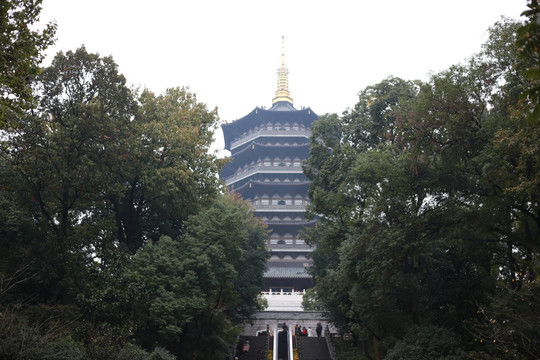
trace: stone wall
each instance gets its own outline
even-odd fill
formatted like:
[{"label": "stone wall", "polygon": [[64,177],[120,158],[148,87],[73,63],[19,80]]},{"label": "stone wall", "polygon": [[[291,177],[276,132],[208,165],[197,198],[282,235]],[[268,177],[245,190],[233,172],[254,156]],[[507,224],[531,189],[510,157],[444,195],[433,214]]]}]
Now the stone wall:
[{"label": "stone wall", "polygon": [[249,336],[256,336],[258,331],[266,331],[268,325],[270,328],[270,334],[273,334],[273,327],[277,325],[280,329],[284,323],[288,325],[304,327],[312,329],[312,336],[316,336],[315,328],[319,322],[323,327],[323,336],[327,324],[329,327],[331,332],[338,332],[324,317],[323,314],[319,312],[301,311],[263,311],[255,313],[255,318],[252,323],[245,323],[242,335]]}]

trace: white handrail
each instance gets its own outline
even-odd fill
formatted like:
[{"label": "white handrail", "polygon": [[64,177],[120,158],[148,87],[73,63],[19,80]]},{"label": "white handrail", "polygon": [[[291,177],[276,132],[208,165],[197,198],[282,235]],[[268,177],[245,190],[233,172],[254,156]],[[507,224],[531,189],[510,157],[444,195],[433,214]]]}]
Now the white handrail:
[{"label": "white handrail", "polygon": [[292,330],[292,326],[290,323],[288,326],[288,351],[289,357],[288,355],[289,360],[293,360],[293,349]]},{"label": "white handrail", "polygon": [[273,346],[273,360],[278,360],[278,325],[277,321],[274,325],[273,330],[274,335]]}]

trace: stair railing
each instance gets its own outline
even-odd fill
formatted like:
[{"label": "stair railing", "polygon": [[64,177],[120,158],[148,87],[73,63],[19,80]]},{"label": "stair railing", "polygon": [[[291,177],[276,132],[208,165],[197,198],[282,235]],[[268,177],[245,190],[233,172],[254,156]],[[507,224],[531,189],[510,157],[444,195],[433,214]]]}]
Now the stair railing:
[{"label": "stair railing", "polygon": [[288,326],[288,339],[287,343],[288,347],[288,358],[289,360],[293,360],[293,340],[292,335],[293,337],[292,330],[292,326],[290,323]]},{"label": "stair railing", "polygon": [[336,350],[336,349],[333,337],[329,329],[328,325],[326,325],[325,330],[325,334],[324,336],[326,340],[330,355],[331,359],[334,360],[339,360]]},{"label": "stair railing", "polygon": [[265,344],[263,348],[263,352],[262,357],[261,359],[265,360],[268,358],[269,344],[269,340],[270,336],[269,331],[269,324],[267,324],[266,327]]},{"label": "stair railing", "polygon": [[273,360],[278,360],[278,323],[276,322],[273,328],[273,336],[274,334],[273,341]]}]

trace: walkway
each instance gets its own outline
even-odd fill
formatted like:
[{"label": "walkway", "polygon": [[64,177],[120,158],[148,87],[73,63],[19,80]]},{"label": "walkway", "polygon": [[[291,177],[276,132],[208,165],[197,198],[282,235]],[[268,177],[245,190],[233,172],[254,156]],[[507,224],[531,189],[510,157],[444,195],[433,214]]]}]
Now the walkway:
[{"label": "walkway", "polygon": [[300,360],[331,360],[330,354],[328,348],[326,338],[322,337],[305,337],[301,336],[297,338],[297,345],[299,353]]}]

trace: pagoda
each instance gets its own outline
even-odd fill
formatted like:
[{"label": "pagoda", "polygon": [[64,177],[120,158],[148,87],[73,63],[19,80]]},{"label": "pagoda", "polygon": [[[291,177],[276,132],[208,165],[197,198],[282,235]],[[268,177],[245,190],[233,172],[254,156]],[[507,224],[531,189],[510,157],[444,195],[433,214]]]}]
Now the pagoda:
[{"label": "pagoda", "polygon": [[302,238],[300,231],[303,227],[315,225],[315,220],[307,220],[304,215],[309,199],[307,193],[309,182],[302,170],[302,163],[309,155],[309,140],[312,124],[318,117],[310,108],[295,109],[288,87],[288,70],[285,65],[285,58],[282,41],[281,67],[278,71],[277,90],[269,109],[257,107],[247,115],[230,123],[222,125],[226,149],[231,152],[230,162],[223,168],[221,176],[229,189],[239,194],[252,204],[256,216],[261,218],[268,226],[270,232],[267,242],[270,257],[264,277],[263,291],[300,291],[313,287],[313,282],[306,269],[310,262],[311,249]]}]

